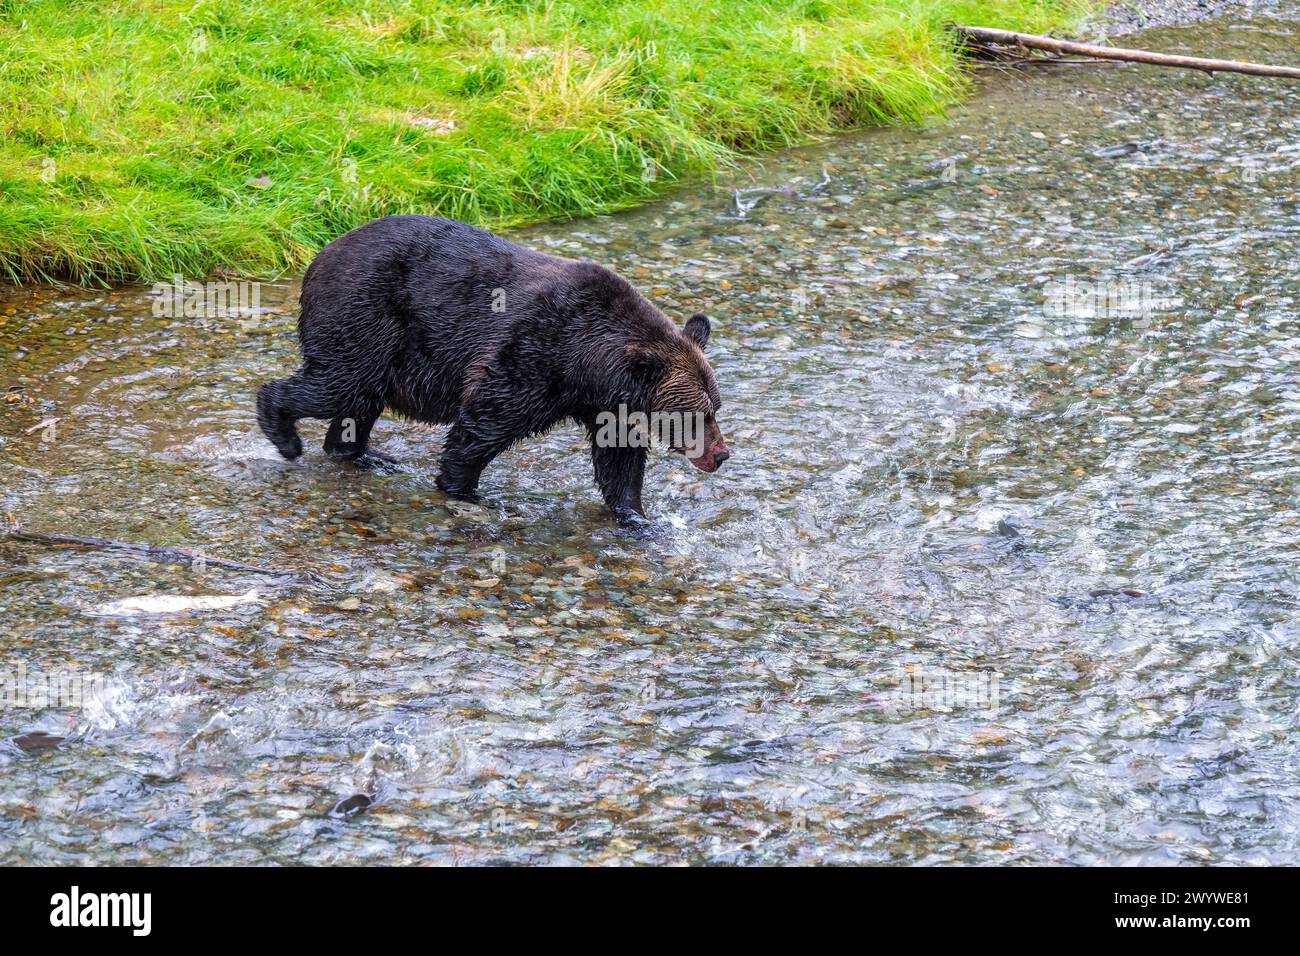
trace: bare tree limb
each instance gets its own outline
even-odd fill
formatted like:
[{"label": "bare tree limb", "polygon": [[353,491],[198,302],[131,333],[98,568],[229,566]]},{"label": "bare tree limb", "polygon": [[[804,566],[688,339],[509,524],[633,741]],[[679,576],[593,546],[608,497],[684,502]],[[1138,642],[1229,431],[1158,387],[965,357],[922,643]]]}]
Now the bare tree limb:
[{"label": "bare tree limb", "polygon": [[92,537],[87,537],[27,531],[10,515],[6,538],[15,541],[124,552],[138,555],[148,560],[164,562],[190,564],[200,563],[204,566],[281,578],[296,578],[321,586],[329,586],[315,573],[269,568],[207,556],[188,548],[172,547]]},{"label": "bare tree limb", "polygon": [[1156,53],[1142,50],[1106,47],[999,29],[954,25],[953,29],[964,38],[978,44],[992,44],[1045,50],[1060,54],[1071,54],[1103,59],[1198,70],[1208,72],[1232,72],[1256,75],[1300,79],[1300,67],[1275,66],[1239,61],[1213,59]]}]

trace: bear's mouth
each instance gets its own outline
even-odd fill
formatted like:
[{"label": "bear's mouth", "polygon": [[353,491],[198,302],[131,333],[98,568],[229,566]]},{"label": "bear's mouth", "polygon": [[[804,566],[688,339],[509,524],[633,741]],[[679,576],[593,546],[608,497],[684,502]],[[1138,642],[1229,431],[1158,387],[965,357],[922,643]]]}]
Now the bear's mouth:
[{"label": "bear's mouth", "polygon": [[706,473],[712,473],[717,471],[721,464],[731,457],[729,449],[721,442],[710,447],[702,454],[697,457],[686,456],[696,468]]}]

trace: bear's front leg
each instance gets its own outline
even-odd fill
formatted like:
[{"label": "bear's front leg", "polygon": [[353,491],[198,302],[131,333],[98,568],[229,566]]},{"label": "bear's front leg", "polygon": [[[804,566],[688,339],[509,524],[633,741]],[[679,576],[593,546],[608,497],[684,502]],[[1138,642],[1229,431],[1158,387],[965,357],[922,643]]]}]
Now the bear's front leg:
[{"label": "bear's front leg", "polygon": [[477,438],[462,424],[458,423],[449,430],[445,443],[436,483],[440,490],[453,497],[474,500],[477,496],[477,488],[483,469],[511,443],[507,440],[490,442]]},{"label": "bear's front leg", "polygon": [[602,447],[592,440],[592,457],[597,485],[619,524],[625,527],[641,527],[648,523],[642,503],[642,490],[647,453],[645,448]]}]

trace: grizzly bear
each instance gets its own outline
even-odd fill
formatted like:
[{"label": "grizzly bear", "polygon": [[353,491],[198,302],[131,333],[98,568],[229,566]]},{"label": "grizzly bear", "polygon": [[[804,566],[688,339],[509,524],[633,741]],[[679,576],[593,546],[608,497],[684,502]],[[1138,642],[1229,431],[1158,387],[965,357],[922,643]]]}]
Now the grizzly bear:
[{"label": "grizzly bear", "polygon": [[709,473],[731,456],[715,417],[721,403],[714,374],[702,351],[711,335],[708,318],[696,313],[680,329],[616,273],[594,262],[567,259],[530,250],[458,221],[406,214],[375,220],[333,241],[316,256],[303,279],[298,329],[304,365],[291,377],[266,383],[259,391],[257,405],[260,427],[285,458],[296,459],[303,449],[295,424],[300,417],[330,420],[323,448],[328,454],[368,465],[386,459],[366,449],[372,426],[385,408],[421,422],[449,424],[436,484],[450,496],[473,499],[484,467],[510,446],[570,418],[587,429],[597,486],[620,524],[644,522],[642,487],[647,451],[644,429],[606,429],[614,416],[656,416],[677,423],[668,444]]}]

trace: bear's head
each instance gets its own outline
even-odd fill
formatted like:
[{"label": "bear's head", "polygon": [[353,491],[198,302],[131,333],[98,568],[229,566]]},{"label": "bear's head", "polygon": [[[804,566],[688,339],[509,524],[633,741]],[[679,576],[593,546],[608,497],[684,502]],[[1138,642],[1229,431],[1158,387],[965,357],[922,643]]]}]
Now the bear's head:
[{"label": "bear's head", "polygon": [[648,348],[633,347],[638,359],[652,374],[652,392],[649,404],[659,434],[673,450],[683,454],[698,468],[707,473],[715,472],[731,454],[717,421],[721,400],[714,373],[703,353],[710,336],[711,327],[707,316],[693,314],[680,331]]}]

